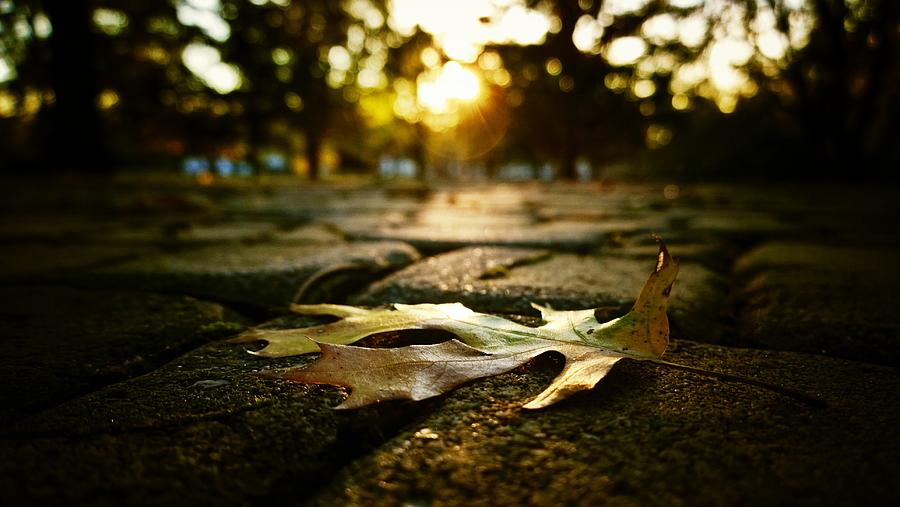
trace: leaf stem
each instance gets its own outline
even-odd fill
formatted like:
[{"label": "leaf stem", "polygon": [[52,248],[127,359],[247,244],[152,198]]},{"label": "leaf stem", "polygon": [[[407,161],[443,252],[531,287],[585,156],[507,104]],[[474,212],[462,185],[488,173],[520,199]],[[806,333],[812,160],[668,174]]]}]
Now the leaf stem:
[{"label": "leaf stem", "polygon": [[655,364],[689,372],[700,375],[712,377],[725,381],[742,383],[757,386],[798,400],[812,406],[819,408],[823,408],[827,407],[827,402],[813,395],[808,394],[801,391],[751,378],[726,373],[707,370],[656,359],[647,359],[647,361]]}]

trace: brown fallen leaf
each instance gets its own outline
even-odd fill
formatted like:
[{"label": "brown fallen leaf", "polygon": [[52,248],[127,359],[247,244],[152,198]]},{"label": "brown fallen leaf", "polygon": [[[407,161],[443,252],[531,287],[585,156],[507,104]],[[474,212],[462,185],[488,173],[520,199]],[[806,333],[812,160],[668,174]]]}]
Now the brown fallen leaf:
[{"label": "brown fallen leaf", "polygon": [[[523,406],[528,409],[544,408],[579,391],[593,388],[620,359],[644,360],[701,374],[758,385],[811,401],[805,395],[749,379],[677,365],[660,360],[668,345],[669,327],[666,312],[669,297],[678,272],[678,265],[661,242],[655,268],[642,289],[633,308],[624,316],[605,322],[597,321],[595,310],[558,311],[532,304],[541,313],[544,324],[534,329],[500,317],[475,312],[459,303],[405,305],[396,303],[392,308],[371,310],[341,305],[292,305],[292,311],[303,314],[330,315],[342,318],[334,323],[306,328],[281,330],[253,329],[239,336],[235,342],[268,341],[267,347],[253,353],[267,357],[280,357],[322,351],[321,359],[310,365],[285,369],[277,376],[299,382],[340,385],[351,388],[351,395],[336,409],[355,408],[382,401],[397,399],[421,400],[442,394],[467,381],[509,371],[544,353],[554,351],[566,356],[564,369],[542,393]],[[365,348],[348,345],[373,334],[407,329],[437,329],[455,334],[459,338],[434,345],[414,345],[396,348]]]}]

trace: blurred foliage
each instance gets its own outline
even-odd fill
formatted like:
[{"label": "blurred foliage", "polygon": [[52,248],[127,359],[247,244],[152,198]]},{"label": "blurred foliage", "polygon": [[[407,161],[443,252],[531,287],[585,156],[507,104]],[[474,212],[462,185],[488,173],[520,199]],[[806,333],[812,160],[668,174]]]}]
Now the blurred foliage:
[{"label": "blurred foliage", "polygon": [[0,0],[0,165],[9,170],[143,168],[178,168],[186,158],[243,161],[256,172],[274,168],[317,178],[324,170],[372,173],[389,161],[409,160],[431,177],[465,178],[505,176],[513,166],[568,179],[605,176],[687,178],[893,177],[900,155],[895,139],[900,132],[899,5],[894,0],[494,0],[455,2],[448,0],[68,0]]}]

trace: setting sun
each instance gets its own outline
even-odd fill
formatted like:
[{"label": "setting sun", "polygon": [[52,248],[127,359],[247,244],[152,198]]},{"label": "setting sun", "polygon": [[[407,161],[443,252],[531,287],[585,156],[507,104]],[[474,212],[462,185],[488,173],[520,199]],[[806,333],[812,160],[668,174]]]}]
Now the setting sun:
[{"label": "setting sun", "polygon": [[474,72],[455,61],[449,61],[441,69],[421,75],[417,83],[418,91],[418,97],[420,104],[433,113],[442,114],[450,111],[455,102],[471,102],[477,99],[481,89],[480,79]]}]

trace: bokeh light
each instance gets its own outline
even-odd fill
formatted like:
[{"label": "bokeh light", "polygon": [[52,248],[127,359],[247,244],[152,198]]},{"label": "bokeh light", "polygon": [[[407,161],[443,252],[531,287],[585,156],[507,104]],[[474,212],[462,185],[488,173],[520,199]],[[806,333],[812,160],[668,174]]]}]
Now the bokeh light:
[{"label": "bokeh light", "polygon": [[421,75],[417,83],[419,103],[432,113],[449,113],[456,103],[473,101],[477,98],[481,87],[478,76],[468,67],[464,67],[456,61],[449,61],[438,70]]}]

